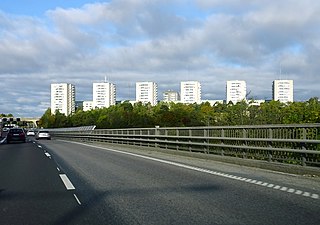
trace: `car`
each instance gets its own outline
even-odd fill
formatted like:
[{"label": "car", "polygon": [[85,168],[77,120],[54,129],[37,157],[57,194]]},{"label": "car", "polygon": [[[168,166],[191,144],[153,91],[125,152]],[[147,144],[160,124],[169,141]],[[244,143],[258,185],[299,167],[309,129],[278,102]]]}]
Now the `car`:
[{"label": "car", "polygon": [[51,140],[51,136],[49,132],[50,131],[45,130],[42,130],[38,131],[38,132],[35,137],[37,140],[42,139],[44,139]]},{"label": "car", "polygon": [[8,127],[4,127],[3,130],[3,132],[5,132],[9,131],[9,128]]},{"label": "car", "polygon": [[27,132],[27,136],[35,136],[35,132],[32,130],[28,130]]},{"label": "car", "polygon": [[6,139],[8,144],[14,142],[26,142],[26,135],[23,129],[21,128],[12,128],[8,131]]}]

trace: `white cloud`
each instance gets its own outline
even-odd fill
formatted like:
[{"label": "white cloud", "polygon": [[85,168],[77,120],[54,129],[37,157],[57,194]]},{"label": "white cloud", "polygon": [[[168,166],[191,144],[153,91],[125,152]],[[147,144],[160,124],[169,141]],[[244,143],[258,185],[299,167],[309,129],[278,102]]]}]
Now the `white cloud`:
[{"label": "white cloud", "polygon": [[[0,68],[1,90],[6,94],[0,97],[0,113],[6,111],[8,107],[16,112],[41,116],[49,105],[50,97],[50,82],[68,82],[76,84],[77,100],[89,100],[92,96],[92,82],[103,80],[106,74],[117,86],[117,99],[134,98],[134,85],[136,81],[146,80],[158,82],[160,100],[162,92],[167,89],[179,90],[179,84],[181,80],[196,79],[202,82],[204,98],[224,99],[225,83],[227,79],[237,79],[246,80],[248,87],[257,98],[271,98],[271,84],[273,79],[279,78],[280,64],[284,78],[295,80],[296,100],[302,100],[319,95],[318,87],[313,84],[319,83],[320,32],[318,28],[320,24],[320,2],[309,0],[299,2],[290,0],[280,1],[230,1],[206,0],[184,1],[180,0],[170,1],[115,0],[107,3],[87,4],[80,8],[58,8],[46,12],[45,18],[10,15],[0,11]],[[192,13],[182,11],[193,7],[197,10]],[[9,93],[13,86],[16,90],[13,96]]]}]

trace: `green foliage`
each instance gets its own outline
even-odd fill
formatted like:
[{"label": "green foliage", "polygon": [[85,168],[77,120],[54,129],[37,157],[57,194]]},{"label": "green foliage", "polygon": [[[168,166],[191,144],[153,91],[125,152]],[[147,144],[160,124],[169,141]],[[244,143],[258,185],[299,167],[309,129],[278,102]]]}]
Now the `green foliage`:
[{"label": "green foliage", "polygon": [[11,114],[6,114],[0,113],[0,117],[14,117],[13,114],[9,113]]},{"label": "green foliage", "polygon": [[51,110],[49,107],[40,119],[38,125],[41,127],[48,128],[52,128],[56,126],[54,126],[55,122],[55,117],[56,116],[52,115]]},{"label": "green foliage", "polygon": [[216,126],[249,125],[280,124],[307,123],[320,123],[320,104],[317,98],[312,98],[305,102],[296,102],[285,104],[278,101],[273,101],[264,103],[259,106],[251,105],[244,101],[233,104],[232,103],[224,104],[218,103],[212,106],[208,103],[196,104],[171,103],[161,102],[155,106],[148,104],[137,103],[133,105],[127,101],[110,107],[88,111],[77,110],[73,115],[67,117],[63,114],[57,111],[54,115],[51,112],[50,108],[44,113],[39,122],[40,126],[50,128],[95,125],[100,129],[121,128],[148,127],[160,126],[163,127],[179,127],[202,126]]}]

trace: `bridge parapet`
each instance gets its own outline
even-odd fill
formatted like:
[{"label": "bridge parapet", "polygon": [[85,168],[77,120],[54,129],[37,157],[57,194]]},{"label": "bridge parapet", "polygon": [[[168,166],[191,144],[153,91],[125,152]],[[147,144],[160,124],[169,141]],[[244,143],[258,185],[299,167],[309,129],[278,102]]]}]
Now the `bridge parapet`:
[{"label": "bridge parapet", "polygon": [[274,125],[252,126],[235,126],[213,127],[168,127],[117,129],[97,129],[90,132],[72,132],[74,131],[53,132],[56,137],[71,139],[77,141],[100,142],[107,142],[116,144],[137,145],[164,149],[168,150],[183,151],[242,158],[246,159],[261,160],[272,162],[294,164],[298,165],[320,167],[320,124],[293,124],[289,125]]}]

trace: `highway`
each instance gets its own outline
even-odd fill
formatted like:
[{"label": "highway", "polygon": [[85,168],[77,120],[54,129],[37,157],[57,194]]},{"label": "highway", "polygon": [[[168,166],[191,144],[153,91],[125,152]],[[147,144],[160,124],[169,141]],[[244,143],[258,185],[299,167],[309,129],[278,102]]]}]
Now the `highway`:
[{"label": "highway", "polygon": [[0,224],[135,224],[229,224],[273,224],[319,224],[320,218],[320,179],[316,177],[307,177],[280,173],[200,159],[193,159],[186,157],[139,149],[138,147],[92,146],[57,140],[48,140],[35,141],[31,139],[28,143],[6,144],[0,144]]}]

